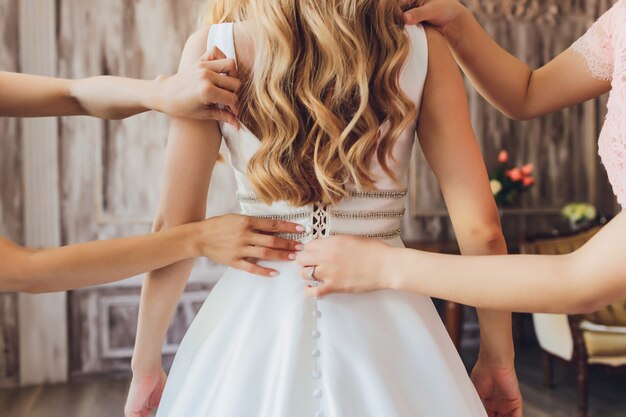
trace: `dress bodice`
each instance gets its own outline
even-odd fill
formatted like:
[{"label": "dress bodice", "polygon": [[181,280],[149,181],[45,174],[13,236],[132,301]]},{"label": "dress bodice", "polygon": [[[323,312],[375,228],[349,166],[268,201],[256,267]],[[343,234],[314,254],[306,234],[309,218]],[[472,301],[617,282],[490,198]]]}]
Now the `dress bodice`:
[{"label": "dress bodice", "polygon": [[[407,172],[415,139],[416,120],[413,120],[394,144],[388,164],[396,179],[385,173],[376,158],[372,158],[370,171],[376,179],[373,191],[357,191],[355,187],[348,187],[348,196],[332,206],[324,206],[320,204],[312,204],[302,207],[294,207],[285,202],[275,202],[270,205],[260,202],[247,176],[248,163],[260,147],[260,140],[244,126],[237,130],[225,123],[220,123],[220,128],[229,153],[228,158],[233,169],[237,185],[237,194],[243,214],[264,218],[271,218],[297,222],[305,226],[307,230],[303,235],[290,235],[285,237],[306,241],[320,237],[345,234],[384,239],[397,239],[400,235],[401,222],[405,209]],[[400,85],[404,92],[414,103],[419,111],[427,71],[428,49],[424,29],[420,26],[407,26],[406,31],[410,41],[411,48],[400,76]],[[232,23],[226,23],[211,26],[208,38],[208,47],[218,46],[228,58],[236,59]]]},{"label": "dress bodice", "polygon": [[608,113],[599,138],[598,149],[612,186],[618,200],[622,207],[626,207],[626,23],[626,0],[620,0],[589,29],[587,33],[572,45],[571,50],[585,58],[589,70],[594,78],[611,82],[612,88],[608,103]]}]

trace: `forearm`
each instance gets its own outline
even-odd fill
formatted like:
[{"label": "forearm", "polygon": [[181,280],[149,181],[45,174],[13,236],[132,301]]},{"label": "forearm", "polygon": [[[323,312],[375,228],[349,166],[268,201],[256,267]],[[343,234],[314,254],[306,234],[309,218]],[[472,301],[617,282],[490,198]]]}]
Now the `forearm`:
[{"label": "forearm", "polygon": [[[390,262],[402,266],[391,285],[395,288],[426,294],[435,297],[474,306],[497,310],[523,312],[572,313],[590,309],[585,307],[592,296],[587,285],[575,268],[572,255],[550,256],[524,255],[490,256],[460,256],[426,253],[405,249],[397,251],[397,255],[385,257]],[[409,265],[419,265],[420,274],[416,275]]]},{"label": "forearm", "polygon": [[[495,363],[505,366],[510,365],[514,355],[514,349],[512,341],[512,328],[511,313],[506,311],[478,308],[477,312],[480,329],[480,356],[489,359],[491,363]],[[486,224],[482,229],[488,232],[461,233],[457,234],[462,255],[478,256],[501,255],[507,254],[506,243],[499,228]]]},{"label": "forearm", "polygon": [[88,115],[104,119],[122,119],[150,110],[157,110],[159,81],[151,81],[110,76],[99,76],[84,79],[71,81],[70,91],[72,96],[84,111]]},{"label": "forearm", "polygon": [[13,249],[17,256],[3,260],[5,264],[14,264],[1,269],[0,282],[8,283],[0,286],[0,291],[8,291],[36,293],[62,291],[113,282],[169,265],[178,261],[196,256],[198,246],[197,237],[197,225],[188,225],[153,234],[138,237],[98,241],[68,246],[51,250],[31,251]]},{"label": "forearm", "polygon": [[78,115],[85,114],[78,102],[70,95],[70,80],[48,77],[6,72],[0,72],[0,116],[11,117],[32,117]]},{"label": "forearm", "polygon": [[530,67],[502,48],[487,34],[468,9],[463,8],[461,16],[455,24],[449,26],[444,33],[454,55],[457,61],[478,91],[494,106],[511,118],[524,119],[528,117],[528,109],[530,105],[528,101],[528,93],[532,78],[533,72]]},{"label": "forearm", "polygon": [[144,281],[142,289],[138,323],[137,335],[132,362],[133,371],[137,373],[149,372],[161,366],[161,351],[168,327],[178,302],[183,292],[194,261],[183,261],[150,273]]}]

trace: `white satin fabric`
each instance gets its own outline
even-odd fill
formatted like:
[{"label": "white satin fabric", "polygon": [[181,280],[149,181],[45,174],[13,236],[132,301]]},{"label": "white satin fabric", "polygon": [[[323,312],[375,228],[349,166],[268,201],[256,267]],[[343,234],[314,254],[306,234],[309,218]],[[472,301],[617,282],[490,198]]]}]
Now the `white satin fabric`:
[{"label": "white satin fabric", "polygon": [[[271,280],[229,268],[211,293],[185,336],[173,364],[157,417],[486,417],[486,413],[459,357],[430,299],[426,297],[402,292],[384,291],[360,295],[333,295],[317,300],[306,297],[298,265],[292,262],[264,262],[281,273]],[[254,198],[253,190],[245,174],[247,163],[259,146],[259,140],[244,127],[239,132],[224,124],[220,124],[237,181],[243,213],[264,217],[289,218],[307,227],[307,240],[335,234],[377,235],[393,246],[403,246],[397,231],[405,201],[406,174],[414,141],[415,122],[395,144],[392,167],[400,180],[400,184],[384,174],[374,159],[372,168],[380,177],[377,187],[382,192],[367,194],[355,193],[333,207],[310,206],[295,208],[280,202],[267,206]],[[419,107],[427,70],[428,49],[423,27],[406,27],[413,48],[403,70],[401,82],[405,92]],[[228,57],[235,58],[231,23],[211,27],[208,46],[217,45]]]}]

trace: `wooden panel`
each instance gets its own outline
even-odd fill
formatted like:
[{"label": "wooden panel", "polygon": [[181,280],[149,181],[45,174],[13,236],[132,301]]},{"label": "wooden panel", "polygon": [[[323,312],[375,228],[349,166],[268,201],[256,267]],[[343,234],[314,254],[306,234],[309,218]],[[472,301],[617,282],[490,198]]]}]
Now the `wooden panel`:
[{"label": "wooden panel", "polygon": [[[538,184],[522,199],[523,203],[519,210],[505,212],[502,225],[508,238],[515,238],[523,234],[547,230],[555,221],[559,221],[558,210],[570,201],[588,201],[597,205],[604,214],[615,214],[617,207],[614,196],[610,190],[606,176],[597,156],[597,140],[605,114],[606,97],[528,122],[518,122],[509,120],[488,104],[468,83],[468,90],[472,122],[488,166],[493,169],[499,150],[508,149],[515,163],[532,162],[536,165]],[[465,0],[488,32],[505,48],[534,68],[539,67],[566,49],[579,38],[599,15],[610,7],[613,1],[540,0],[509,1],[501,0]],[[436,182],[420,150],[417,150],[412,175],[411,214],[415,217],[406,236],[414,239],[435,240],[453,238],[453,232],[445,211],[445,205]]]},{"label": "wooden panel", "polygon": [[7,385],[14,385],[17,381],[19,372],[18,337],[17,306],[17,296],[14,294],[0,293],[0,387]]},{"label": "wooden panel", "polygon": [[[60,221],[60,207],[58,139],[58,122],[56,118],[31,118],[22,121],[22,140],[24,201],[23,205],[24,223],[24,244],[32,248],[46,248],[57,247],[61,244]],[[59,293],[34,295],[24,294],[18,295],[18,312],[21,330],[19,334],[20,384],[36,384],[62,382],[67,380],[67,322],[66,293]],[[57,64],[56,45],[56,0],[21,0],[19,4],[19,54],[21,71],[38,75],[55,76]]]},{"label": "wooden panel", "polygon": [[[0,118],[0,236],[4,237],[16,242],[21,242],[23,233],[21,212],[22,200],[21,145],[19,134],[19,124],[17,119],[5,118]],[[17,382],[19,370],[18,355],[17,298],[15,294],[0,294],[0,386],[13,384]],[[0,0],[0,66],[2,70],[13,71],[17,70],[18,44],[17,9],[17,2],[10,0]]]},{"label": "wooden panel", "polygon": [[[71,371],[73,377],[104,372],[129,371],[135,338],[136,324],[140,294],[140,288],[108,287],[106,288],[91,288],[72,292],[70,306],[72,312],[71,323],[72,334]],[[175,313],[163,348],[165,367],[169,367],[174,354],[187,329],[210,291],[212,284],[194,283],[188,286]]]}]

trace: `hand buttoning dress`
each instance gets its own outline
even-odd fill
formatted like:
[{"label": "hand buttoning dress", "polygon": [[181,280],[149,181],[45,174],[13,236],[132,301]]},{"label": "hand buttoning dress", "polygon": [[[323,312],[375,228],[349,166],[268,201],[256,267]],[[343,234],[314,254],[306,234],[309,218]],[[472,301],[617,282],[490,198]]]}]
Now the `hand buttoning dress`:
[{"label": "hand buttoning dress", "polygon": [[[392,291],[381,291],[360,295],[332,295],[319,300],[306,297],[299,267],[295,262],[263,262],[281,273],[277,278],[267,279],[229,268],[210,294],[184,338],[172,367],[157,416],[162,417],[486,417],[486,413],[459,357],[430,299],[419,295]],[[350,193],[349,197],[332,206],[310,205],[294,208],[281,201],[268,206],[258,200],[246,175],[247,164],[260,146],[259,139],[243,126],[239,132],[223,122],[220,126],[235,174],[242,212],[251,216],[289,220],[303,224],[307,230],[302,241],[340,234],[366,236],[381,239],[396,247],[401,247],[400,227],[405,205],[407,172],[416,129],[415,120],[398,140],[393,150],[394,159],[390,166],[400,180],[395,182],[381,168],[373,157],[371,171],[381,179],[375,184],[378,191]],[[427,70],[428,50],[424,28],[413,26],[406,29],[412,47],[401,76],[401,87],[419,108]],[[217,46],[230,58],[235,58],[232,23],[211,26],[208,47]]]}]

